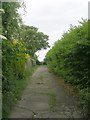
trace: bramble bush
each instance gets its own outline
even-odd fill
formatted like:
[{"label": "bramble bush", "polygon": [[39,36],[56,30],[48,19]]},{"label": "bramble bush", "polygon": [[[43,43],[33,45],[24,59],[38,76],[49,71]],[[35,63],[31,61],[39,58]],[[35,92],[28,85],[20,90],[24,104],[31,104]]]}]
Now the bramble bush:
[{"label": "bramble bush", "polygon": [[[79,22],[81,23],[77,26],[71,26],[69,30],[62,36],[61,40],[58,40],[52,48],[47,54],[45,60],[46,63],[47,61],[47,64],[50,70],[61,77],[65,80],[65,82],[72,84],[76,90],[77,90],[79,94],[81,99],[80,98],[82,105],[83,103],[84,107],[88,109],[90,97],[89,88],[89,81],[90,67],[88,67],[88,64],[90,60],[90,42],[88,36],[88,22],[87,20],[83,20],[83,22]],[[89,115],[89,110],[88,113]]]}]

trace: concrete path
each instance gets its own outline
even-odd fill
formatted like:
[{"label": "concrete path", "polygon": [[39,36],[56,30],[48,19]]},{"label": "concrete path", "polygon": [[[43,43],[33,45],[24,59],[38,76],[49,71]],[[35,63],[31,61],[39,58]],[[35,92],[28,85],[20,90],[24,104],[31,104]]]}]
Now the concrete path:
[{"label": "concrete path", "polygon": [[78,101],[76,97],[72,95],[72,92],[63,85],[62,82],[58,84],[58,78],[56,78],[56,76],[49,72],[46,66],[40,66],[35,72],[32,76],[32,77],[26,89],[24,91],[21,100],[20,100],[12,111],[10,118],[82,118],[81,111],[78,106]]}]

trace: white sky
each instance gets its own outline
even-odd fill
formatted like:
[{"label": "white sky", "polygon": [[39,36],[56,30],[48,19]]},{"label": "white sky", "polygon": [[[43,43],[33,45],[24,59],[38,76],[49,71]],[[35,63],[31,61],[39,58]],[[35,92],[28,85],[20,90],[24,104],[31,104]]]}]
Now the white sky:
[{"label": "white sky", "polygon": [[[23,20],[25,24],[39,28],[39,31],[43,32],[45,34],[49,35],[49,43],[51,46],[55,43],[54,42],[61,38],[62,34],[69,29],[70,25],[70,24],[75,25],[77,25],[79,20],[80,22],[81,20],[81,18],[88,18],[88,0],[24,0],[24,1],[26,5],[26,12],[27,12],[25,16],[23,16]],[[42,61],[46,54],[48,50],[42,50],[38,52],[37,51],[37,55],[39,55],[39,60]]]}]

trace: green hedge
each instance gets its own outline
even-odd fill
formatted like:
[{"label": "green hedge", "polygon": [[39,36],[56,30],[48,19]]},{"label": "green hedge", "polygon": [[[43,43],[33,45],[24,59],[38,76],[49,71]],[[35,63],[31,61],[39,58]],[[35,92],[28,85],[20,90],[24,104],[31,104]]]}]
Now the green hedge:
[{"label": "green hedge", "polygon": [[[25,44],[21,42],[16,40],[10,40],[12,41],[7,40],[3,40],[2,43],[2,116],[3,118],[7,118],[12,108],[12,107],[20,96],[20,93],[23,89],[25,85],[26,81],[26,76],[27,76],[25,68],[25,64],[29,56],[29,55],[26,54],[26,50],[24,45]],[[31,67],[30,69],[32,70]]]},{"label": "green hedge", "polygon": [[49,68],[52,71],[56,74],[63,78],[65,81],[73,85],[76,90],[77,90],[79,94],[81,99],[81,103],[87,108],[89,104],[89,98],[90,94],[88,90],[89,80],[90,69],[88,65],[88,64],[90,60],[90,42],[88,38],[88,21],[84,20],[82,21],[84,22],[79,22],[81,23],[77,26],[71,26],[69,30],[65,33],[64,34],[62,38],[56,42],[54,46],[52,48],[47,54],[45,60],[46,61]]}]

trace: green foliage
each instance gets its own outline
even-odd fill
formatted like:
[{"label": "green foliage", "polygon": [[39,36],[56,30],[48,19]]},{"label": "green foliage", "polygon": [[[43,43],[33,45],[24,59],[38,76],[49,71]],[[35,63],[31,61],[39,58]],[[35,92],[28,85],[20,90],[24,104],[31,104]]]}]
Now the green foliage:
[{"label": "green foliage", "polygon": [[2,111],[3,109],[2,114],[3,119],[4,118],[8,118],[13,107],[21,97],[23,91],[27,85],[30,79],[30,77],[35,70],[36,70],[37,66],[32,67],[34,66],[30,67],[27,67],[29,68],[25,70],[24,73],[24,78],[17,80],[13,80],[14,83],[13,88],[10,92],[7,93],[7,92],[3,94],[3,99],[2,97],[3,102],[3,106],[1,107],[3,108]]},{"label": "green foliage", "polygon": [[22,25],[21,29],[20,38],[21,40],[25,42],[27,50],[28,50],[28,54],[31,54],[29,55],[34,56],[35,52],[38,52],[36,51],[43,49],[41,48],[47,49],[45,48],[49,47],[48,42],[48,36],[43,33],[38,31],[38,28],[31,26]]},{"label": "green foliage", "polygon": [[[25,64],[28,59],[28,54],[26,54],[26,49],[23,42],[16,40],[11,40],[13,41],[7,40],[3,40],[2,43],[2,67],[3,65],[2,70],[2,94],[3,92],[2,97],[3,97],[2,100],[3,100],[2,113],[3,118],[7,118],[12,108],[12,107],[17,101],[20,98],[21,92],[24,88],[28,81],[26,79],[30,80],[26,77],[29,77],[33,70],[33,67],[32,67],[25,69]],[[9,100],[9,104],[8,102]]]},{"label": "green foliage", "polygon": [[2,27],[3,25],[2,29],[2,33],[6,38],[10,40],[16,38],[14,39],[18,39],[19,33],[19,27],[21,23],[21,19],[19,13],[18,14],[18,10],[20,7],[20,3],[18,2],[3,2],[2,4],[2,8],[3,8],[5,12],[6,13],[2,14]]},{"label": "green foliage", "polygon": [[[81,24],[76,27],[77,26],[71,26],[69,31],[65,33],[61,39],[62,40],[57,41],[50,51],[48,52],[46,56],[45,61],[50,69],[52,71],[56,74],[62,77],[67,82],[72,84],[79,92],[81,96],[84,95],[82,96],[84,97],[80,97],[82,101],[82,104],[86,105],[88,100],[89,102],[89,99],[87,99],[88,93],[88,89],[89,81],[90,67],[88,67],[88,64],[90,60],[90,42],[88,38],[88,22],[86,20],[82,20],[84,21],[79,23]],[[84,94],[83,92],[84,90]]]},{"label": "green foliage", "polygon": [[[4,40],[3,39],[2,46],[3,50],[2,51],[2,67],[3,65],[2,70],[2,84],[3,100],[3,112],[5,116],[5,112],[9,112],[7,110],[7,107],[9,107],[8,109],[10,109],[13,103],[13,99],[15,99],[14,96],[13,95],[15,94],[15,90],[17,86],[17,81],[19,81],[25,78],[24,71],[25,73],[25,63],[27,59],[25,57],[26,54],[25,53],[24,45],[20,42],[18,40],[16,44],[14,39],[14,41]],[[10,101],[10,106],[8,106],[7,102]],[[13,97],[11,97],[12,95]]]},{"label": "green foliage", "polygon": [[[25,25],[23,25],[22,20],[18,12],[18,10],[21,6],[22,8],[21,2],[3,2],[2,5],[2,7],[4,11],[1,15],[0,13],[0,19],[2,16],[2,28],[0,29],[0,33],[2,32],[3,37],[3,41],[1,43],[0,41],[0,45],[2,45],[2,53],[0,49],[0,55],[2,58],[2,98],[3,102],[2,109],[2,116],[3,118],[7,118],[13,106],[17,101],[20,98],[22,90],[24,89],[27,82],[26,78],[30,76],[30,75],[33,71],[33,67],[34,69],[36,66],[37,56],[35,56],[35,52],[43,48],[47,48],[48,46],[48,41],[47,43],[48,37],[48,36],[43,34],[42,32],[38,32],[38,29],[34,27],[30,27]],[[29,70],[28,69],[27,67],[25,68],[27,61],[34,65],[27,66],[30,67]],[[29,71],[28,73],[28,75],[26,71]],[[7,40],[5,38],[6,36]]]}]

